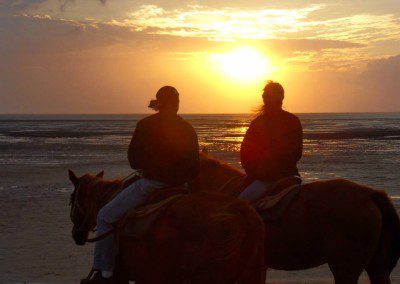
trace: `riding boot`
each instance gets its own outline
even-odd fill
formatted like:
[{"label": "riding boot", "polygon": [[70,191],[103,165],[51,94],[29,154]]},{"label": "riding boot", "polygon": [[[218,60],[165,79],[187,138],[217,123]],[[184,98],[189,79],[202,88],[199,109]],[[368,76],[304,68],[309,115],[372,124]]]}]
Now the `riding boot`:
[{"label": "riding boot", "polygon": [[92,278],[90,274],[87,278],[81,280],[80,283],[81,284],[109,284],[113,283],[113,277],[106,278],[102,277],[101,271],[98,271],[94,273],[94,274]]}]

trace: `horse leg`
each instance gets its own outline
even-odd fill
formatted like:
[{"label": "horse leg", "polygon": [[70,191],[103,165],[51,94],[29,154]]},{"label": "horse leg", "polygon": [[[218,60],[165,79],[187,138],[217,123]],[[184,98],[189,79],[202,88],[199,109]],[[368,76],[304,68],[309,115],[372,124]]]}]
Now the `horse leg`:
[{"label": "horse leg", "polygon": [[390,284],[391,282],[389,274],[376,274],[367,272],[370,279],[370,283],[373,284]]},{"label": "horse leg", "polygon": [[159,276],[155,276],[153,277],[147,277],[134,282],[136,283],[134,284],[153,284],[155,283],[160,284],[177,284],[182,283],[182,280],[179,280],[175,278],[177,277]]},{"label": "horse leg", "polygon": [[349,268],[337,267],[329,265],[330,269],[331,270],[335,280],[335,284],[357,284],[362,271],[361,269],[358,269],[358,271],[349,271]]},{"label": "horse leg", "polygon": [[359,247],[356,242],[352,241],[343,240],[342,242],[336,240],[336,247],[332,247],[331,255],[328,259],[328,264],[331,271],[334,277],[336,284],[357,284],[360,276],[362,272],[366,266],[366,263],[370,258],[364,247]]},{"label": "horse leg", "polygon": [[113,281],[113,283],[118,284],[129,284],[129,275],[120,267],[122,266],[117,265],[114,270]]},{"label": "horse leg", "polygon": [[241,277],[238,282],[240,284],[265,284],[266,282],[267,266],[266,268],[265,261],[264,248],[264,244],[263,244],[258,247],[257,251],[254,256],[253,254],[252,261],[251,260],[248,264],[247,262],[247,268],[248,267]]},{"label": "horse leg", "polygon": [[344,240],[341,242],[337,240],[336,242],[336,247],[331,247],[330,257],[328,257],[328,264],[331,271],[334,277],[336,284],[356,284],[362,272],[365,268],[373,253],[373,247],[369,251],[368,246],[364,245],[360,245],[360,242],[354,241]]},{"label": "horse leg", "polygon": [[267,270],[264,266],[261,271],[261,269],[257,269],[257,271],[254,271],[254,274],[247,274],[242,277],[241,278],[238,283],[241,284],[262,284],[266,283],[266,272]]},{"label": "horse leg", "polygon": [[124,276],[117,273],[118,274],[114,274],[113,279],[113,283],[118,284],[129,284],[129,278],[124,277]]}]

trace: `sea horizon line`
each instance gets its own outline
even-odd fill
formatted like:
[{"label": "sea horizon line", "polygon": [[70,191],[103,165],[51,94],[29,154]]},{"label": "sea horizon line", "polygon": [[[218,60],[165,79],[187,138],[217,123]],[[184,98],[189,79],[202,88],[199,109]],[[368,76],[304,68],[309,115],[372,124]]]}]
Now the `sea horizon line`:
[{"label": "sea horizon line", "polygon": [[[56,115],[62,116],[85,115],[89,116],[102,115],[150,115],[156,112],[138,112],[136,113],[0,113],[0,116],[58,116]],[[345,112],[339,111],[337,112],[334,111],[330,112],[292,112],[295,114],[396,114],[400,113],[400,111],[359,111]],[[197,113],[187,112],[179,112],[178,115],[242,115],[253,114],[256,112],[226,112],[220,113],[208,112],[210,113],[202,112]]]}]

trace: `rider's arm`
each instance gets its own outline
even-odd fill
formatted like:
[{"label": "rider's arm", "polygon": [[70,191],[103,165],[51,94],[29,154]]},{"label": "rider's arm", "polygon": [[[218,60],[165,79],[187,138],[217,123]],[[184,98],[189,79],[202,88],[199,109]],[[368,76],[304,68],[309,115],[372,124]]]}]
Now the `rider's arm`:
[{"label": "rider's arm", "polygon": [[257,133],[256,128],[252,123],[249,127],[245,135],[242,143],[240,153],[241,159],[241,163],[246,172],[246,174],[250,177],[257,175],[259,164],[260,159],[259,158],[260,153],[259,148],[259,140],[257,137]]},{"label": "rider's arm", "polygon": [[128,160],[132,169],[134,169],[138,170],[142,169],[143,161],[143,149],[142,144],[143,144],[142,140],[144,136],[142,135],[143,131],[143,127],[139,120],[137,124],[130,143],[128,150]]},{"label": "rider's arm", "polygon": [[192,127],[191,131],[192,131],[189,156],[189,167],[188,171],[189,175],[188,176],[190,180],[193,180],[199,174],[200,168],[199,146],[197,134],[193,128]]},{"label": "rider's arm", "polygon": [[278,153],[275,158],[275,160],[280,162],[286,169],[286,166],[291,167],[299,161],[302,156],[303,146],[303,138],[302,127],[300,121],[297,117],[291,115],[285,124],[287,125],[288,129],[286,136],[284,141],[281,141],[284,146]]},{"label": "rider's arm", "polygon": [[185,182],[189,182],[195,178],[199,174],[200,166],[199,147],[198,142],[197,135],[195,131],[191,125],[186,124],[181,134],[184,141],[179,148],[179,153],[180,151],[179,158],[176,162],[180,165],[176,167],[179,168],[182,176]]},{"label": "rider's arm", "polygon": [[300,121],[296,116],[296,119],[294,125],[294,147],[295,145],[294,152],[294,156],[297,162],[298,161],[299,161],[302,156],[303,148],[303,131],[302,126]]}]

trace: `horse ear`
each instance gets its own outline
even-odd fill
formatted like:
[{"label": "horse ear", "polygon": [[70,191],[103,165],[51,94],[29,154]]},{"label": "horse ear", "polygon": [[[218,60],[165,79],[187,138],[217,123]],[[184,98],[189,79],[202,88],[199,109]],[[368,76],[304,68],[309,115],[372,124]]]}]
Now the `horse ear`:
[{"label": "horse ear", "polygon": [[204,146],[201,151],[202,154],[208,155],[208,151],[206,147]]},{"label": "horse ear", "polygon": [[104,170],[100,172],[95,176],[98,177],[103,178],[104,174]]},{"label": "horse ear", "polygon": [[79,182],[79,179],[72,170],[69,169],[68,171],[69,175],[69,178],[74,185],[75,186],[77,186]]}]

